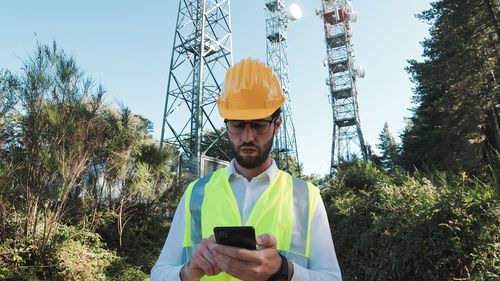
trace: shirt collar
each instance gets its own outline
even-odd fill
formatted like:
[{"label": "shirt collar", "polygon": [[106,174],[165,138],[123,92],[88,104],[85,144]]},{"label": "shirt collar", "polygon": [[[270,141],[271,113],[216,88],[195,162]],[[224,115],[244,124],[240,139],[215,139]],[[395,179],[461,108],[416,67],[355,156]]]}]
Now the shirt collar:
[{"label": "shirt collar", "polygon": [[[267,169],[257,176],[255,177],[259,177],[266,174],[269,179],[269,183],[270,182],[275,178],[278,173],[278,168],[274,160],[272,159],[271,158],[272,163],[271,164]],[[233,175],[237,176],[240,175],[237,171],[235,167],[234,163],[237,159],[232,159],[228,167],[228,180],[230,180],[230,177]]]}]

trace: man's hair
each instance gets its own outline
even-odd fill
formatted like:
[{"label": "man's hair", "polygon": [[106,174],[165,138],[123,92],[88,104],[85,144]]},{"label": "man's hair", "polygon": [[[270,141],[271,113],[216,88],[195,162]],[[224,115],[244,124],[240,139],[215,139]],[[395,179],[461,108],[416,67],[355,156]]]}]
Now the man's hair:
[{"label": "man's hair", "polygon": [[282,109],[281,111],[281,107],[279,107],[271,116],[273,119],[278,117],[281,113]]}]

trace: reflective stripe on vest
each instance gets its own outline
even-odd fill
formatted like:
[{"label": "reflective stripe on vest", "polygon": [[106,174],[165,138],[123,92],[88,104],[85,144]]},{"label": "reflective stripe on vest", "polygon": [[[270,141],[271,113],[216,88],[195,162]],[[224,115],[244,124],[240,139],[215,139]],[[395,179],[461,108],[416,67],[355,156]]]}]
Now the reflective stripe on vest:
[{"label": "reflective stripe on vest", "polygon": [[[306,181],[292,176],[293,192],[293,213],[290,245],[288,251],[280,250],[278,251],[292,261],[306,268],[308,267],[309,259],[307,256],[307,249],[309,225],[310,213],[310,198],[308,185]],[[205,194],[205,186],[211,180],[213,173],[196,181],[192,187],[189,200],[190,224],[190,232],[191,244],[183,246],[183,263],[187,263],[195,251],[197,246],[201,243],[202,237],[202,219],[201,210]],[[289,177],[289,175],[282,173]]]},{"label": "reflective stripe on vest", "polygon": [[296,177],[292,176],[293,188],[293,221],[291,242],[290,247],[290,251],[305,256],[306,254],[306,249],[308,229],[309,209],[309,194],[307,184],[307,182]]},{"label": "reflective stripe on vest", "polygon": [[201,208],[203,201],[205,191],[205,187],[206,183],[211,179],[212,174],[203,177],[197,181],[195,183],[192,190],[190,202],[191,224],[191,241],[192,245],[200,245],[202,238],[201,213]]},{"label": "reflective stripe on vest", "polygon": [[190,207],[189,207],[191,215],[190,226],[191,224],[191,244],[197,246],[183,247],[183,257],[182,259],[183,263],[187,263],[192,255],[194,254],[196,248],[201,242],[202,238],[201,215],[201,208],[203,201],[206,183],[210,180],[212,174],[210,174],[201,178],[195,182],[191,193],[190,202]]}]

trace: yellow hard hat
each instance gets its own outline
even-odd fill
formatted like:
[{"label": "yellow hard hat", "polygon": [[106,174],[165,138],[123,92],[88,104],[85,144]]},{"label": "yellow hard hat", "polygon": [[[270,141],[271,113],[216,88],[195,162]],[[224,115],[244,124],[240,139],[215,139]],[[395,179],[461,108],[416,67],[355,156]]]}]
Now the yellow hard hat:
[{"label": "yellow hard hat", "polygon": [[223,87],[221,94],[217,101],[219,112],[222,117],[226,119],[239,120],[249,120],[262,119],[270,116],[285,102],[285,97],[282,93],[279,83],[271,68],[256,60],[249,58],[237,63],[227,70]]}]

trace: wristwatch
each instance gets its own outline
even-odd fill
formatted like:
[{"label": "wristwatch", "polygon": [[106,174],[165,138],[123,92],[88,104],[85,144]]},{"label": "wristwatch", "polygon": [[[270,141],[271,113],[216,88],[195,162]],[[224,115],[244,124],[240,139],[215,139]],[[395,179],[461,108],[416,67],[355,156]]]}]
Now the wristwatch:
[{"label": "wristwatch", "polygon": [[279,271],[269,278],[268,281],[288,281],[288,262],[286,258],[282,254],[278,252],[278,253],[281,258],[282,263],[280,268]]}]

